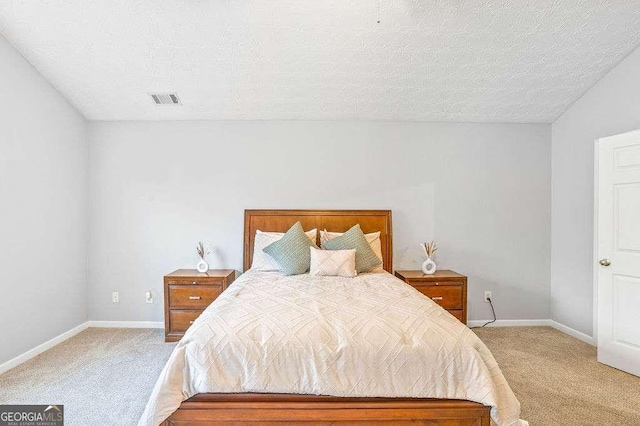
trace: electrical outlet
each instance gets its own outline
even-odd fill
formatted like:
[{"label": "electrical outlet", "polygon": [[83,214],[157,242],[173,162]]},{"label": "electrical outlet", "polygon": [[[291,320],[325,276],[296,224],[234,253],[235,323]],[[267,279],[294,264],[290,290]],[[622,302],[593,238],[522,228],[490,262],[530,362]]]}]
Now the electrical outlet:
[{"label": "electrical outlet", "polygon": [[492,292],[490,291],[485,291],[484,294],[484,298],[485,302],[489,302],[489,298],[490,300],[492,297]]},{"label": "electrical outlet", "polygon": [[153,302],[153,295],[151,291],[147,291],[145,294],[145,299],[147,304],[152,304]]},{"label": "electrical outlet", "polygon": [[112,303],[119,303],[119,292],[112,292]]}]

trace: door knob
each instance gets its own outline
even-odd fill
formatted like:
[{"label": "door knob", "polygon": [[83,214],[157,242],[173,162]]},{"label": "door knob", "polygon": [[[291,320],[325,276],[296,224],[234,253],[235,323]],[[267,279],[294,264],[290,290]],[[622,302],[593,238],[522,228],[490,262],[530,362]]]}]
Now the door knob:
[{"label": "door knob", "polygon": [[611,262],[609,259],[602,259],[599,261],[600,265],[607,267],[610,266]]}]

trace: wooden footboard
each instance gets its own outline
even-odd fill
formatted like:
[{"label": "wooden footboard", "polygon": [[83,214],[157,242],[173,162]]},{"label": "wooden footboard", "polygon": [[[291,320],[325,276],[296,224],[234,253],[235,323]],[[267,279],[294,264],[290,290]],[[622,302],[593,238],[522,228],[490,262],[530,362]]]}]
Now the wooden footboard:
[{"label": "wooden footboard", "polygon": [[260,394],[244,393],[242,394],[199,394],[182,403],[179,409],[164,422],[162,426],[213,425],[235,425],[250,424],[271,425],[282,424],[293,425],[374,424],[385,423],[389,425],[414,424],[449,426],[490,426],[490,407],[470,401],[438,399],[390,398],[344,398],[325,396],[278,394]]}]

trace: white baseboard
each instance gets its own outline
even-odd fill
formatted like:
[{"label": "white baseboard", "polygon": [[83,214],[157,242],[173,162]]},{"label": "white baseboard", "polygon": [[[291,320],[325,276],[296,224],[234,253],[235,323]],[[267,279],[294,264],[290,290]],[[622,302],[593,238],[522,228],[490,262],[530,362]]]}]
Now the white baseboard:
[{"label": "white baseboard", "polygon": [[555,328],[555,329],[564,333],[593,346],[598,346],[595,338],[593,337],[562,324],[552,320],[550,320],[551,324],[551,327]]},{"label": "white baseboard", "polygon": [[1,374],[21,364],[55,346],[72,337],[88,328],[90,323],[85,322],[45,342],[22,354],[0,365],[0,374]]},{"label": "white baseboard", "polygon": [[[528,320],[498,320],[494,322],[487,325],[486,327],[499,327],[522,326],[551,326],[551,319],[530,319]],[[487,323],[490,320],[473,320],[467,322],[467,326],[471,328],[474,327],[479,327]]]},{"label": "white baseboard", "polygon": [[164,322],[146,321],[88,321],[89,327],[100,328],[164,328]]},{"label": "white baseboard", "polygon": [[[596,347],[597,343],[594,338],[576,330],[550,319],[537,319],[535,320],[498,320],[495,322],[487,325],[486,327],[498,327],[521,326],[548,326],[553,328],[575,338]],[[467,323],[468,327],[479,327],[486,323],[489,320],[474,320]]]}]

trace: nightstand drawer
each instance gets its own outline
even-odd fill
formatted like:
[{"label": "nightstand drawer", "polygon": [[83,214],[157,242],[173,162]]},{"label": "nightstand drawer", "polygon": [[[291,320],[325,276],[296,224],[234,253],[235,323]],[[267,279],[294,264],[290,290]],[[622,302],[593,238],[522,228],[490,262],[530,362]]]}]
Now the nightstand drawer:
[{"label": "nightstand drawer", "polygon": [[225,278],[221,277],[216,277],[199,276],[195,277],[165,277],[165,283],[169,285],[223,285]]},{"label": "nightstand drawer", "polygon": [[203,311],[177,310],[170,310],[169,312],[171,328],[170,332],[175,333],[184,333],[190,326],[200,315]]},{"label": "nightstand drawer", "polygon": [[453,286],[449,285],[445,286],[421,285],[411,284],[420,292],[441,306],[446,309],[463,309],[463,293],[462,286]]},{"label": "nightstand drawer", "polygon": [[464,316],[463,310],[448,310],[448,312],[458,319],[460,321],[464,323],[466,323],[466,319]]},{"label": "nightstand drawer", "polygon": [[424,280],[410,280],[409,283],[413,286],[427,285],[432,286],[463,286],[465,281],[459,280],[428,280],[430,281]]},{"label": "nightstand drawer", "polygon": [[222,292],[222,285],[210,286],[199,285],[197,286],[171,285],[169,288],[169,308],[200,309],[204,309],[212,303]]}]

